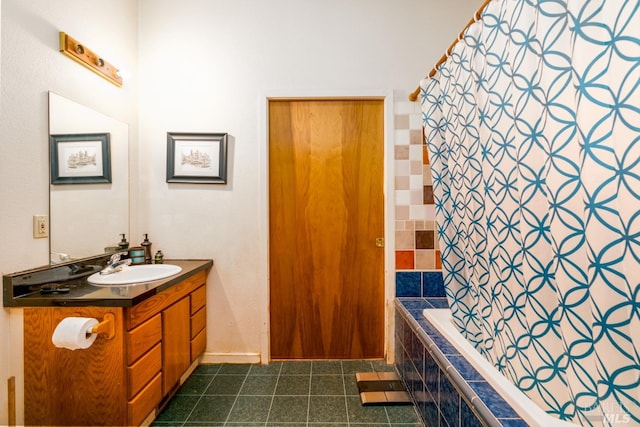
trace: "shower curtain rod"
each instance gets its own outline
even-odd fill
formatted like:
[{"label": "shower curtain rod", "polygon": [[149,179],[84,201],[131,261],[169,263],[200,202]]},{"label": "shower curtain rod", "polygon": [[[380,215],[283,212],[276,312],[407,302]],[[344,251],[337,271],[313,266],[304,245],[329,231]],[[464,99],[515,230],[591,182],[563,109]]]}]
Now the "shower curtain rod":
[{"label": "shower curtain rod", "polygon": [[[457,39],[454,40],[446,51],[442,56],[436,63],[428,74],[426,78],[430,78],[434,76],[437,72],[438,68],[445,62],[458,42],[463,37],[466,30],[475,22],[479,20],[481,16],[483,11],[486,7],[492,0],[484,0],[482,4],[476,12],[459,34]],[[409,100],[413,102],[417,100],[420,90],[419,85],[409,96]]]}]

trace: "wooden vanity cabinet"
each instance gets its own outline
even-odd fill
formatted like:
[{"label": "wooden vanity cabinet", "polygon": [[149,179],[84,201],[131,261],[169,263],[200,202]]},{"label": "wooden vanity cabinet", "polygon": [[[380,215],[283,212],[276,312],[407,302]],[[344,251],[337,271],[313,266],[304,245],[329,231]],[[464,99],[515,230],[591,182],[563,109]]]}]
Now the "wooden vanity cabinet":
[{"label": "wooden vanity cabinet", "polygon": [[[137,425],[154,418],[159,404],[164,403],[197,364],[197,359],[206,347],[206,270],[200,272],[130,308],[114,307],[43,307],[24,308],[25,424],[32,425]],[[64,317],[93,317],[101,320],[107,312],[115,316],[115,336],[110,340],[100,334],[91,347],[83,350],[72,350],[57,348],[51,342],[53,330]]]}]

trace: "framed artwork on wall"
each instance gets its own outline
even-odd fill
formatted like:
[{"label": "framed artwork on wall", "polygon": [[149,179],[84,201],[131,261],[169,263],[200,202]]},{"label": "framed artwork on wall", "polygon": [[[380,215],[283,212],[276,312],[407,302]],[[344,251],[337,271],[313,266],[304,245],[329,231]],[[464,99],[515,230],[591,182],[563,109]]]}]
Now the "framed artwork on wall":
[{"label": "framed artwork on wall", "polygon": [[226,184],[227,180],[226,154],[227,150],[227,133],[178,133],[168,132],[167,137],[167,155],[166,182],[171,183],[203,183]]},{"label": "framed artwork on wall", "polygon": [[91,133],[89,134],[56,134],[50,135],[50,166],[51,184],[84,184],[111,183],[110,133]]}]

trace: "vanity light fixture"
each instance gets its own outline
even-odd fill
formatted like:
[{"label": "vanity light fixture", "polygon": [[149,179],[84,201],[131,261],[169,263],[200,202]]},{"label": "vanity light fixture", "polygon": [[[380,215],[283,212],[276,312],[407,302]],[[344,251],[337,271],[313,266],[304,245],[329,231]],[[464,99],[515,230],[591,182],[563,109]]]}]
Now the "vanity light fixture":
[{"label": "vanity light fixture", "polygon": [[123,85],[123,80],[119,70],[82,44],[64,32],[59,32],[60,42],[60,52],[84,66],[107,80],[119,87]]}]

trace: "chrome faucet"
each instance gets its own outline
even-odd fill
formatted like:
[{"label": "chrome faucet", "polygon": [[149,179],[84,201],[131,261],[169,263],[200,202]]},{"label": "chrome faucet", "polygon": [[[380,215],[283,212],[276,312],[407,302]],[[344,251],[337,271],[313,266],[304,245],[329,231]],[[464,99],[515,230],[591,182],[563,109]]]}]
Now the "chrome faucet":
[{"label": "chrome faucet", "polygon": [[115,273],[121,270],[124,266],[132,264],[130,258],[125,259],[121,259],[121,256],[127,254],[127,252],[121,252],[119,253],[114,253],[110,258],[108,262],[106,267],[102,270],[100,272],[101,275],[106,275]]}]

